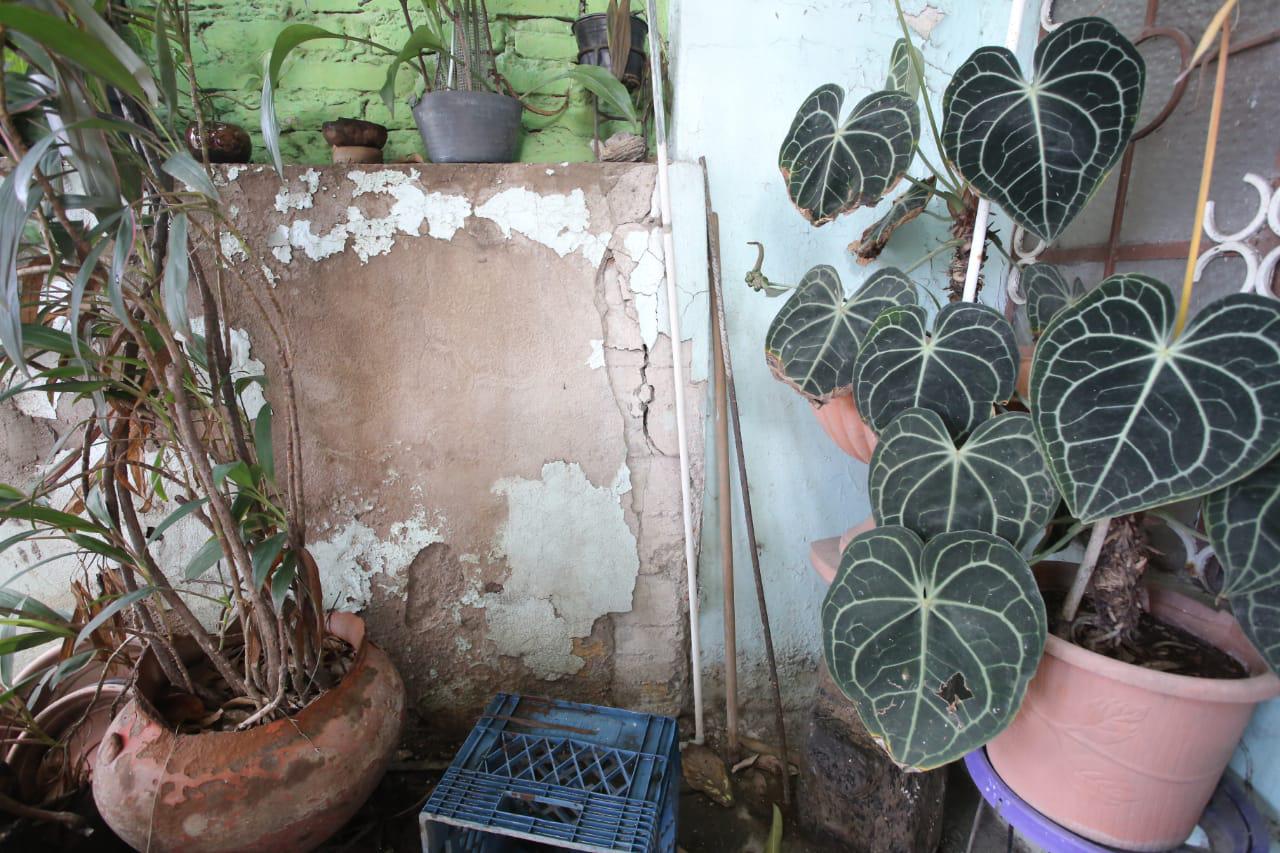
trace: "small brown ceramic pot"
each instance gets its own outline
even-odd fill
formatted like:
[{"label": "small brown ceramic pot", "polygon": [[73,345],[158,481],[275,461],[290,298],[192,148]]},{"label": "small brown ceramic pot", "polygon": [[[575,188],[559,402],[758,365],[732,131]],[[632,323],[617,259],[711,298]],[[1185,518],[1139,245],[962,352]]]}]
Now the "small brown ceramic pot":
[{"label": "small brown ceramic pot", "polygon": [[[233,164],[250,162],[252,143],[248,132],[238,125],[221,122],[205,122],[205,135],[208,147],[209,159],[210,163],[228,163]],[[186,128],[185,139],[188,149],[198,161],[203,156],[198,124],[192,123]]]},{"label": "small brown ceramic pot", "polygon": [[353,146],[332,146],[332,162],[336,164],[379,164],[383,162],[383,154],[382,149],[373,147]]},{"label": "small brown ceramic pot", "polygon": [[814,406],[815,415],[819,423],[827,434],[843,451],[864,463],[869,463],[877,442],[877,436],[861,417],[852,398],[852,394],[845,394],[834,398],[824,404]]},{"label": "small brown ceramic pot", "polygon": [[329,631],[356,648],[354,664],[343,680],[292,717],[239,732],[211,732],[193,735],[175,734],[160,717],[146,695],[135,695],[114,720],[103,740],[93,778],[93,796],[103,818],[115,833],[136,849],[193,853],[289,853],[314,849],[344,825],[373,791],[397,746],[404,715],[405,689],[387,654],[366,640],[364,622],[352,614],[335,613],[329,617]]}]

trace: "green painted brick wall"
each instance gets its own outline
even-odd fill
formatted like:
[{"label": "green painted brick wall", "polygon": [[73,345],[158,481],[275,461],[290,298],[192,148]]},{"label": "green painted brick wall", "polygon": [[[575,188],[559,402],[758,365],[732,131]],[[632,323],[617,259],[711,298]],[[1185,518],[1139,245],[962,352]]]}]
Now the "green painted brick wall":
[{"label": "green painted brick wall", "polygon": [[[254,161],[265,162],[258,109],[262,58],[284,25],[303,22],[399,48],[407,34],[398,0],[192,0],[191,12],[198,77],[203,88],[216,95],[211,102],[220,119],[245,126],[254,137]],[[366,46],[323,40],[304,45],[287,61],[276,98],[285,162],[316,164],[330,161],[330,151],[319,131],[323,122],[340,117],[361,118],[387,125],[390,135],[384,158],[389,162],[424,151],[408,106],[421,77],[405,65],[398,76],[396,110],[390,114],[378,95],[387,68],[379,53]],[[488,0],[492,34],[499,70],[519,92],[576,60],[576,43],[570,27],[579,10],[578,0]],[[551,118],[526,111],[519,160],[526,162],[592,161],[593,114],[588,94],[563,82],[549,89],[569,92],[569,102],[564,112]],[[539,109],[557,109],[562,99],[543,95],[528,100]],[[604,11],[608,0],[588,0],[588,12]],[[665,23],[668,0],[658,0],[658,15]],[[643,2],[633,2],[633,9],[643,9]]]}]

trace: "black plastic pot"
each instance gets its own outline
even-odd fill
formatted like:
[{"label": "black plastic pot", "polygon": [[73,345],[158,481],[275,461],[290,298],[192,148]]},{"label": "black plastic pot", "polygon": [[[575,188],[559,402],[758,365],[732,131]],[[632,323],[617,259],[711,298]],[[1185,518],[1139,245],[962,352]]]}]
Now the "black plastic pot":
[{"label": "black plastic pot", "polygon": [[[596,13],[577,18],[572,27],[578,46],[578,62],[611,69],[611,54],[608,44],[608,15],[601,13]],[[631,46],[622,80],[625,85],[631,88],[639,87],[644,78],[647,59],[645,50],[648,28],[644,20],[636,15],[631,15]]]},{"label": "black plastic pot", "polygon": [[424,142],[429,159],[436,163],[478,163],[513,162],[517,152],[523,106],[519,100],[509,96],[490,92],[437,91],[424,94],[413,110],[414,118]]}]

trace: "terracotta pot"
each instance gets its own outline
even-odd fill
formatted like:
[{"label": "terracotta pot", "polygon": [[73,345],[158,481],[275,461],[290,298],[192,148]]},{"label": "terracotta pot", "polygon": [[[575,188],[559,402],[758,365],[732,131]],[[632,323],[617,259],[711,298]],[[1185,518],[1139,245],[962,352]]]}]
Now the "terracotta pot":
[{"label": "terracotta pot", "polygon": [[836,397],[821,406],[815,405],[814,411],[818,421],[826,433],[843,451],[864,463],[869,463],[877,441],[876,435],[860,416],[851,394]]},{"label": "terracotta pot", "polygon": [[1023,402],[1029,404],[1030,396],[1030,374],[1034,351],[1034,345],[1019,345],[1019,351],[1020,359],[1018,372],[1016,380],[1016,390]]},{"label": "terracotta pot", "polygon": [[[1249,721],[1255,705],[1280,694],[1280,679],[1272,674],[1229,613],[1217,611],[1181,594],[1150,585],[1150,610],[1162,620],[1185,629],[1236,657],[1251,675],[1242,679],[1207,679],[1164,673],[1107,658],[1052,636],[1015,722],[987,746],[988,757],[1003,780],[1034,808],[1074,832],[1111,847],[1145,852],[1178,847],[1194,828]],[[1050,571],[1065,581],[1071,568],[1058,564],[1037,569],[1047,583]]]},{"label": "terracotta pot", "polygon": [[818,540],[811,543],[810,562],[819,576],[828,586],[834,581],[844,549],[853,538],[874,528],[875,521],[873,516],[869,516],[861,522],[845,531],[840,537]]},{"label": "terracotta pot", "polygon": [[364,638],[364,622],[352,614],[333,614],[329,618],[329,630],[356,648],[355,663],[340,684],[320,696],[297,715],[244,731],[175,735],[158,716],[145,695],[135,695],[113,722],[100,750],[93,785],[94,800],[111,830],[137,849],[197,853],[270,851],[276,853],[312,850],[347,822],[374,789],[397,745],[403,720],[405,699],[403,683],[386,654]]},{"label": "terracotta pot", "polygon": [[17,782],[19,799],[24,803],[40,804],[89,783],[96,761],[98,748],[110,726],[112,706],[125,689],[125,679],[108,679],[100,686],[96,683],[78,687],[56,698],[34,716],[35,728],[57,741],[70,731],[65,750],[51,750],[47,743],[29,729],[20,728],[15,743],[8,751],[6,761]]}]

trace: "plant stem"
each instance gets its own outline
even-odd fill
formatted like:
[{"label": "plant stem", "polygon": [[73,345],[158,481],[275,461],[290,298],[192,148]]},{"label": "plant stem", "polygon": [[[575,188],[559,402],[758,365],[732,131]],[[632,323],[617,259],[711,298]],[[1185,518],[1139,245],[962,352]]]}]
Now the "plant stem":
[{"label": "plant stem", "polygon": [[[921,62],[923,58],[913,50],[908,50],[908,55],[920,89],[920,95],[923,100],[928,121],[937,149],[941,153],[943,149],[943,144],[929,94]],[[898,19],[903,36],[909,47],[913,46],[909,29],[906,23],[900,0],[894,0]],[[951,179],[948,183],[955,187],[959,187],[959,181],[951,171],[944,158],[943,165]]]},{"label": "plant stem", "polygon": [[1111,518],[1107,517],[1094,523],[1085,553],[1081,561],[1061,612],[1062,619],[1067,627],[1074,621],[1081,601],[1088,586],[1106,540]]},{"label": "plant stem", "polygon": [[1222,22],[1218,60],[1200,183],[1196,204],[1194,224],[1188,253],[1180,304],[1174,328],[1174,337],[1180,335],[1185,326],[1189,312],[1196,267],[1199,256],[1204,217],[1211,183],[1217,140],[1220,125],[1230,39],[1230,18],[1224,18]]},{"label": "plant stem", "polygon": [[902,272],[909,274],[917,268],[943,252],[960,244],[962,241],[958,239],[952,239],[942,243],[938,246],[907,266]]},{"label": "plant stem", "polygon": [[1080,532],[1084,529],[1085,525],[1078,523],[1072,525],[1068,532],[1049,546],[1034,553],[1031,557],[1028,562],[1033,565],[1061,550],[1071,543]]}]

